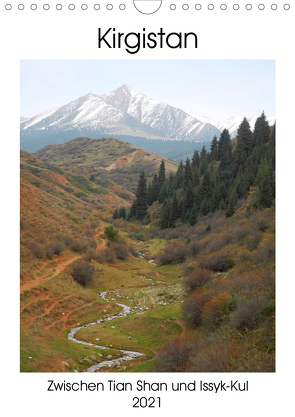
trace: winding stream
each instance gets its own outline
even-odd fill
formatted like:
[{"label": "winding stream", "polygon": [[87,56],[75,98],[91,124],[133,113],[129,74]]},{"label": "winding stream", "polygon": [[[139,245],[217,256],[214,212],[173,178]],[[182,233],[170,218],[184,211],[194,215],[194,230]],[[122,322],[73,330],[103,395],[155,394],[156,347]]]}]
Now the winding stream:
[{"label": "winding stream", "polygon": [[[120,303],[115,303],[119,306],[123,308],[123,311],[115,315],[114,315],[99,319],[93,322],[88,323],[82,326],[76,327],[71,329],[68,334],[68,339],[76,343],[83,344],[83,345],[92,346],[101,349],[110,349],[110,347],[95,344],[79,340],[75,338],[76,333],[81,329],[89,326],[108,321],[112,320],[119,317],[123,317],[129,315],[132,311],[131,307]],[[130,351],[119,349],[115,349],[122,353],[122,356],[119,358],[107,360],[101,362],[95,365],[92,365],[83,372],[94,372],[100,368],[104,366],[112,366],[113,363],[116,363],[131,360],[140,356],[144,356],[141,352]],[[98,294],[102,299],[107,300],[106,296],[107,292],[103,292]]]}]

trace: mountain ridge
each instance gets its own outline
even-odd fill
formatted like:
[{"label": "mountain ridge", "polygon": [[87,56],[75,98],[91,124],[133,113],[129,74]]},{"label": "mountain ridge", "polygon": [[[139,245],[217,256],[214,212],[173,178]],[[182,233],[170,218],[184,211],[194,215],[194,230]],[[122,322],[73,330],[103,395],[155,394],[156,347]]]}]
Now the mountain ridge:
[{"label": "mountain ridge", "polygon": [[[195,143],[210,143],[214,135],[219,137],[223,129],[227,128],[232,138],[236,135],[238,127],[244,116],[235,116],[223,121],[216,121],[204,116],[193,117],[181,109],[162,102],[158,102],[124,84],[110,92],[98,94],[89,93],[57,108],[50,109],[33,116],[21,116],[20,124],[21,148],[31,152],[38,150],[49,144],[66,142],[77,137],[85,136],[99,138],[108,136],[141,138],[150,140],[175,141],[181,141]],[[248,119],[252,129],[255,127],[256,116]],[[274,118],[267,118],[270,124],[274,124]],[[153,151],[157,152],[156,144]]]},{"label": "mountain ridge", "polygon": [[80,130],[80,136],[86,135],[88,131],[94,131],[98,134],[105,134],[110,136],[119,135],[127,135],[155,139],[185,140],[196,141],[210,141],[214,135],[220,132],[213,126],[208,123],[203,123],[180,109],[173,107],[168,104],[157,102],[123,84],[122,86],[108,93],[98,94],[89,93],[56,109],[51,109],[34,116],[26,116],[21,118],[21,143],[31,138],[37,138],[41,136]]}]

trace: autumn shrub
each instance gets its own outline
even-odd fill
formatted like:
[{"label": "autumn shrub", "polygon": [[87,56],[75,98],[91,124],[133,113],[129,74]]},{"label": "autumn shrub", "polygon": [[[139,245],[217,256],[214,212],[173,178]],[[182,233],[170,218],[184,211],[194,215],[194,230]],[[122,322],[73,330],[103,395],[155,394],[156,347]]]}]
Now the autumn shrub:
[{"label": "autumn shrub", "polygon": [[132,256],[137,257],[139,257],[139,254],[135,247],[131,246],[130,247],[130,251],[132,255]]},{"label": "autumn shrub", "polygon": [[246,353],[246,346],[234,338],[230,338],[224,341],[224,337],[216,340],[203,340],[203,342],[198,344],[191,359],[191,366],[190,371],[197,372],[232,372],[245,371],[245,369],[241,369],[240,360]]},{"label": "autumn shrub", "polygon": [[96,260],[97,258],[97,253],[95,249],[90,247],[88,247],[85,252],[83,258],[83,259],[87,261]]},{"label": "autumn shrub", "polygon": [[115,255],[117,259],[121,260],[125,260],[128,258],[129,252],[129,248],[124,240],[125,239],[120,238],[118,243],[116,242],[108,242],[108,246],[111,252]]},{"label": "autumn shrub", "polygon": [[107,249],[100,253],[103,258],[102,258],[105,263],[115,264],[116,260],[115,254],[110,251],[112,250]]},{"label": "autumn shrub", "polygon": [[160,350],[156,362],[156,370],[160,372],[182,372],[186,371],[189,365],[190,356],[192,351],[192,344],[185,339],[179,338],[175,338],[166,343]]},{"label": "autumn shrub", "polygon": [[128,249],[124,246],[118,245],[116,249],[116,253],[117,259],[122,260],[127,260],[128,256]]},{"label": "autumn shrub", "polygon": [[195,257],[199,254],[200,250],[200,246],[198,242],[196,241],[190,241],[189,248],[189,252],[190,256]]},{"label": "autumn shrub", "polygon": [[184,283],[186,287],[189,292],[193,291],[200,287],[204,287],[207,284],[212,280],[213,274],[211,270],[199,268],[195,268],[189,274],[185,280]]},{"label": "autumn shrub", "polygon": [[94,269],[93,265],[89,262],[80,258],[72,263],[72,269],[71,274],[75,281],[76,281],[84,287],[85,287],[92,283],[93,279]]},{"label": "autumn shrub", "polygon": [[88,229],[86,229],[84,233],[86,237],[91,238],[93,238],[94,234],[93,230],[90,228]]},{"label": "autumn shrub", "polygon": [[224,292],[212,297],[204,306],[202,312],[202,322],[204,325],[211,326],[219,325],[222,321],[226,314],[228,306],[230,299],[230,292]]},{"label": "autumn shrub", "polygon": [[29,247],[32,251],[34,254],[36,258],[42,258],[46,256],[46,246],[43,244],[36,241],[32,241],[31,243],[30,241]]},{"label": "autumn shrub", "polygon": [[27,222],[22,218],[20,220],[20,230],[24,230],[27,226]]},{"label": "autumn shrub", "polygon": [[139,228],[135,225],[131,223],[128,223],[128,232],[133,233],[137,233],[139,232]]},{"label": "autumn shrub", "polygon": [[209,253],[217,251],[221,249],[225,246],[231,243],[233,239],[232,237],[232,233],[227,231],[226,232],[220,233],[212,233],[200,241],[199,242],[200,247],[200,251],[205,254],[209,254]]},{"label": "autumn shrub", "polygon": [[90,227],[93,229],[97,228],[97,226],[98,228],[100,224],[99,220],[95,219],[94,219],[90,221]]},{"label": "autumn shrub", "polygon": [[256,268],[253,264],[246,262],[239,264],[235,265],[233,269],[229,272],[227,277],[220,282],[220,286],[227,285],[227,288],[231,288],[233,291],[243,293],[249,297],[258,292],[263,291],[270,296],[274,296],[274,271],[270,268],[261,266]]},{"label": "autumn shrub", "polygon": [[91,239],[90,241],[89,239],[88,245],[89,247],[95,249],[97,247],[97,243],[95,239]]},{"label": "autumn shrub", "polygon": [[218,251],[205,255],[200,259],[199,264],[201,268],[205,268],[214,271],[218,272],[222,272],[226,271],[232,267],[233,267],[234,263],[233,258],[233,253],[232,253],[230,248],[226,247]]},{"label": "autumn shrub", "polygon": [[128,233],[128,237],[129,237],[134,240],[142,241],[146,241],[147,238],[144,232],[130,232]]},{"label": "autumn shrub", "polygon": [[159,235],[159,229],[155,227],[150,227],[147,232],[147,236],[149,240],[150,239],[157,238]]},{"label": "autumn shrub", "polygon": [[178,238],[180,238],[179,228],[174,228],[176,229],[164,229],[159,232],[159,236],[164,239],[167,240],[172,240]]},{"label": "autumn shrub", "polygon": [[268,302],[265,297],[256,297],[252,299],[239,300],[237,310],[230,315],[229,322],[230,327],[235,328],[238,330],[242,331],[246,329],[254,329],[258,324],[261,319],[261,313],[263,309],[267,306]]},{"label": "autumn shrub", "polygon": [[275,259],[275,240],[274,235],[270,234],[265,234],[257,249],[256,253],[256,257],[257,261],[261,264],[264,264],[270,261],[274,261]]},{"label": "autumn shrub", "polygon": [[264,210],[262,211],[258,211],[252,216],[251,221],[261,232],[265,232],[269,227],[271,223],[273,220],[273,211],[271,210]]},{"label": "autumn shrub", "polygon": [[187,297],[182,305],[182,309],[185,320],[186,319],[190,326],[198,326],[202,324],[202,314],[204,305],[208,302],[209,298],[207,294],[200,290],[197,290]]},{"label": "autumn shrub", "polygon": [[189,254],[189,248],[184,245],[179,245],[173,244],[175,245],[171,245],[167,246],[163,249],[156,255],[156,259],[160,265],[179,264],[184,262],[186,258]]},{"label": "autumn shrub", "polygon": [[71,246],[71,245],[73,242],[73,237],[71,235],[67,234],[66,234],[64,235],[63,235],[62,239],[65,245],[67,246]]},{"label": "autumn shrub", "polygon": [[47,255],[51,255],[55,254],[58,255],[65,249],[65,245],[64,245],[63,241],[59,240],[60,241],[56,240],[48,243],[46,247],[46,253]]},{"label": "autumn shrub", "polygon": [[87,241],[82,239],[80,240],[73,240],[71,244],[71,247],[72,251],[79,253],[85,251],[87,249],[88,245]]},{"label": "autumn shrub", "polygon": [[252,231],[252,233],[246,236],[243,241],[242,244],[249,248],[250,251],[252,251],[256,249],[260,242],[262,238],[262,233],[258,231]]}]

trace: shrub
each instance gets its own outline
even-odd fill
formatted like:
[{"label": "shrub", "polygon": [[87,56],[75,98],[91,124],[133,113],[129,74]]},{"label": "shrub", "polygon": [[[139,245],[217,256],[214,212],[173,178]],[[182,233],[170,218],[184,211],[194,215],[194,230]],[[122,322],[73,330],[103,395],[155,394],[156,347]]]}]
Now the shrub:
[{"label": "shrub", "polygon": [[272,235],[266,234],[260,243],[257,249],[256,255],[257,257],[257,261],[261,264],[263,264],[275,259],[275,244],[274,235]]},{"label": "shrub", "polygon": [[260,314],[267,305],[267,300],[264,298],[260,298],[256,297],[249,300],[243,300],[239,302],[237,310],[230,315],[229,326],[235,328],[238,330],[252,329],[256,327],[259,322],[261,318]]},{"label": "shrub", "polygon": [[54,254],[58,255],[64,250],[65,246],[63,242],[61,241],[53,241],[48,244],[46,249],[47,253],[47,254],[52,255]]},{"label": "shrub", "polygon": [[200,248],[200,252],[201,250],[204,254],[208,254],[221,249],[233,241],[232,233],[228,232],[223,232],[225,233],[218,233],[211,234],[207,236],[199,242]]},{"label": "shrub", "polygon": [[86,249],[83,259],[87,261],[91,261],[92,259],[96,260],[96,257],[97,253],[95,249],[90,247]]},{"label": "shrub", "polygon": [[113,253],[109,250],[105,250],[100,254],[103,256],[104,262],[112,264],[116,263],[115,262],[115,257]]},{"label": "shrub", "polygon": [[245,237],[245,238],[243,241],[243,245],[247,246],[251,252],[252,251],[255,250],[260,242],[262,237],[262,235],[261,233],[257,231],[253,231],[252,233]]},{"label": "shrub", "polygon": [[186,287],[187,287],[188,291],[193,291],[200,287],[204,286],[212,280],[213,275],[211,271],[206,269],[195,268],[191,273],[190,273],[184,282]]},{"label": "shrub", "polygon": [[198,326],[202,324],[202,311],[204,306],[208,300],[208,296],[202,291],[197,290],[189,296],[186,299],[182,306],[183,314],[185,318],[191,326]]},{"label": "shrub", "polygon": [[82,240],[78,240],[80,241],[74,240],[71,245],[71,249],[75,252],[79,252],[78,253],[82,252],[86,250],[88,245],[87,242],[88,241]]},{"label": "shrub", "polygon": [[109,226],[105,228],[104,232],[106,236],[110,241],[114,242],[118,242],[119,231],[118,230],[113,228],[113,226]]},{"label": "shrub", "polygon": [[160,265],[176,264],[183,263],[188,255],[189,253],[189,248],[184,245],[171,245],[167,246],[159,252],[156,256],[156,258]]},{"label": "shrub", "polygon": [[42,258],[46,256],[46,248],[44,244],[34,241],[29,244],[29,247],[37,258]]},{"label": "shrub", "polygon": [[26,221],[22,218],[20,220],[20,230],[24,230],[25,229],[27,225]]},{"label": "shrub", "polygon": [[77,259],[79,260],[74,261],[72,265],[72,272],[71,274],[75,281],[76,281],[84,287],[85,287],[90,284],[93,280],[94,269],[91,263],[87,262],[88,261],[81,259]]},{"label": "shrub", "polygon": [[116,255],[119,260],[126,260],[128,257],[128,251],[126,247],[118,245],[116,248]]},{"label": "shrub", "polygon": [[71,246],[71,245],[73,242],[73,237],[69,235],[64,235],[63,238],[64,244],[67,246]]},{"label": "shrub", "polygon": [[86,229],[84,233],[86,237],[87,236],[89,238],[93,238],[94,234],[93,230],[89,229]]},{"label": "shrub", "polygon": [[160,349],[157,359],[156,365],[157,371],[162,372],[183,372],[187,370],[188,365],[192,348],[192,344],[184,339],[177,338],[169,341]]},{"label": "shrub", "polygon": [[147,239],[145,234],[142,232],[130,232],[129,234],[128,232],[128,237],[129,237],[134,240],[143,241],[145,241]]},{"label": "shrub", "polygon": [[211,326],[217,325],[221,323],[224,316],[225,316],[230,298],[229,292],[224,292],[212,297],[209,302],[204,305],[202,313],[202,320],[203,324]]},{"label": "shrub", "polygon": [[245,346],[233,338],[226,340],[223,339],[212,342],[206,341],[196,349],[195,348],[196,353],[192,359],[193,364],[190,371],[197,372],[222,372],[247,371],[247,369],[241,369],[241,357],[245,355]]},{"label": "shrub", "polygon": [[225,248],[222,249],[222,250],[205,255],[200,261],[200,267],[203,268],[209,269],[213,271],[219,272],[223,272],[226,271],[234,265],[234,262],[231,256],[231,253],[229,249]]}]

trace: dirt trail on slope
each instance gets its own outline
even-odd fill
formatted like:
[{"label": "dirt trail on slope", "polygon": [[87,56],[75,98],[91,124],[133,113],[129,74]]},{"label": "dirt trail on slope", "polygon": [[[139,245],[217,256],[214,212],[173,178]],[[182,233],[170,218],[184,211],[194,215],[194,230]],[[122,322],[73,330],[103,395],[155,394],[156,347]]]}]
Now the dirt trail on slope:
[{"label": "dirt trail on slope", "polygon": [[[65,268],[73,262],[81,257],[80,255],[75,256],[75,257],[61,261],[58,261],[58,263],[56,266],[53,274],[49,276],[46,274],[36,278],[35,280],[28,282],[27,282],[20,287],[20,293],[22,293],[31,289],[32,288],[37,286],[53,278],[63,271]],[[47,264],[48,263],[44,263],[42,266],[41,270],[44,269]]]},{"label": "dirt trail on slope", "polygon": [[106,239],[102,238],[102,237],[104,234],[104,229],[102,228],[96,228],[95,237],[96,238],[100,240],[100,243],[97,242],[97,244],[96,251],[100,252],[104,250],[107,246],[107,244]]}]

